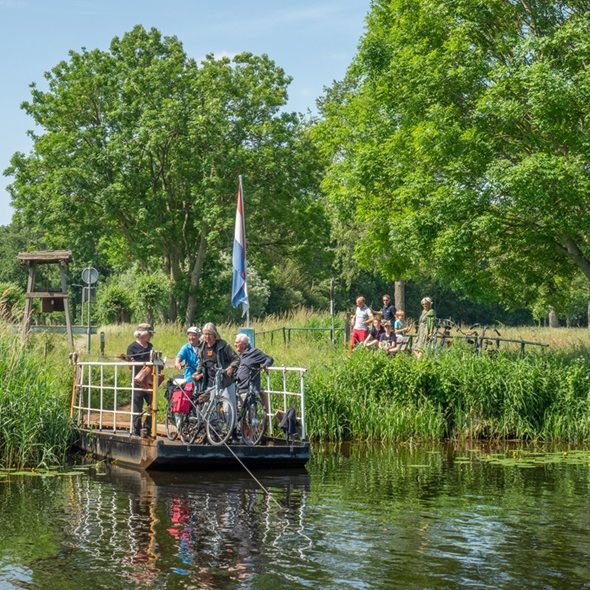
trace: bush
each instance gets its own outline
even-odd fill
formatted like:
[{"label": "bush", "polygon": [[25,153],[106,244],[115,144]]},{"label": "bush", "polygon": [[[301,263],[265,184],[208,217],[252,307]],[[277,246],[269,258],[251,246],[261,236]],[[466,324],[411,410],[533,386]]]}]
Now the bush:
[{"label": "bush", "polygon": [[167,306],[170,292],[170,282],[164,274],[160,273],[151,274],[143,273],[139,274],[133,288],[133,310],[137,320],[145,320],[153,324],[157,316],[162,317]]},{"label": "bush", "polygon": [[130,322],[132,313],[133,294],[131,290],[116,283],[112,282],[107,284],[98,290],[97,299],[97,314],[100,322],[104,324],[113,323],[123,323]]}]

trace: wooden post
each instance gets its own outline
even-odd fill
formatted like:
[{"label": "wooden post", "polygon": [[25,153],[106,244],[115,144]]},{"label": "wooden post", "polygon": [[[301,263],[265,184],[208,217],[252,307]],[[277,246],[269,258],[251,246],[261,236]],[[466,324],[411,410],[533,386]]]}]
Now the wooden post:
[{"label": "wooden post", "polygon": [[152,401],[150,410],[151,420],[151,430],[150,435],[154,440],[157,435],[157,405],[158,401],[157,398],[158,384],[159,366],[158,368],[155,363],[152,367]]},{"label": "wooden post", "polygon": [[67,280],[66,276],[67,262],[64,260],[60,260],[60,275],[62,292],[65,294],[64,301],[64,310],[66,326],[66,329],[71,350],[74,350],[73,334],[71,321],[69,307],[69,299],[67,295]]},{"label": "wooden post", "polygon": [[[25,302],[25,307],[22,328],[22,333],[21,335],[23,339],[27,336],[30,326],[30,322],[32,310],[32,300],[30,297],[26,297]],[[34,286],[36,274],[36,263],[31,261],[28,266],[27,294],[32,293],[34,289]]]}]

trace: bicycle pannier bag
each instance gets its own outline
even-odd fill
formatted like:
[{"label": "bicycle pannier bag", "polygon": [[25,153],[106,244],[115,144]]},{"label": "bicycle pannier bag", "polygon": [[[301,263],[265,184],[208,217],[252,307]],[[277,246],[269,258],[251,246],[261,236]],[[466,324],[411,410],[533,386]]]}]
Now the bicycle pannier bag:
[{"label": "bicycle pannier bag", "polygon": [[179,389],[172,392],[172,399],[171,408],[174,413],[181,413],[185,414],[189,412],[191,407],[190,394],[183,390]]}]

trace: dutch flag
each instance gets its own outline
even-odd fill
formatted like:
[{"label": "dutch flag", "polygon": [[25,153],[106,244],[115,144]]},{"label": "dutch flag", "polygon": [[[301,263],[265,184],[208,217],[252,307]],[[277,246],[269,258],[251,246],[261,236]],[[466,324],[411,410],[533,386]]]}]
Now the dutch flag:
[{"label": "dutch flag", "polygon": [[246,272],[246,248],[245,225],[243,196],[242,177],[240,174],[237,198],[237,203],[233,249],[233,261],[232,297],[231,300],[232,306],[235,308],[242,304],[243,316],[247,314],[249,307]]}]

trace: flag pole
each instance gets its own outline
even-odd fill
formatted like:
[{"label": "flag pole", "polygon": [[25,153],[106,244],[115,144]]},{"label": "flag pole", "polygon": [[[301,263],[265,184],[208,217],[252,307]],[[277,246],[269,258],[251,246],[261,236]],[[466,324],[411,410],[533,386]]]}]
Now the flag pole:
[{"label": "flag pole", "polygon": [[[245,221],[246,217],[245,212],[245,199],[243,187],[242,175],[239,175],[239,181],[240,189],[242,197],[242,209],[244,232],[244,247],[246,253],[247,251],[246,239],[245,226]],[[250,327],[250,323],[249,304],[246,311],[246,327]],[[246,278],[246,290],[247,288],[247,257],[245,254],[244,259],[244,266]]]}]

